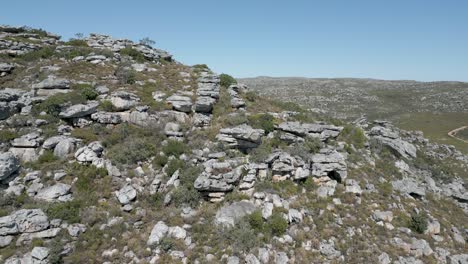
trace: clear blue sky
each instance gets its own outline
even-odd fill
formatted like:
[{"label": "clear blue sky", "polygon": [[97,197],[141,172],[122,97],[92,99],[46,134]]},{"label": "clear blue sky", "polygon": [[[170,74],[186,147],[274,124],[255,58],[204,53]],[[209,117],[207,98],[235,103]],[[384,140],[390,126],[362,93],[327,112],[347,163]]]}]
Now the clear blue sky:
[{"label": "clear blue sky", "polygon": [[0,23],[40,27],[68,38],[79,32],[83,33],[96,32],[136,40],[149,36],[157,42],[156,46],[174,54],[176,59],[187,64],[206,63],[217,72],[224,72],[239,77],[260,76],[351,77],[363,77],[387,79],[444,80],[468,81],[468,1],[442,0],[325,0],[317,1],[237,0],[233,1],[209,0],[122,1],[92,0],[69,1],[61,0],[16,0],[2,2],[0,13]]}]

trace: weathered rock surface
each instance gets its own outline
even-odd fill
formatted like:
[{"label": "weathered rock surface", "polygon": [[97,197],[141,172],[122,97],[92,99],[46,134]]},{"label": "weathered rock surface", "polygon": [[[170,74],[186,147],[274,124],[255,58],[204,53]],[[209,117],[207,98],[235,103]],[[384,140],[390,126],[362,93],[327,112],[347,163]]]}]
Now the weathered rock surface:
[{"label": "weathered rock surface", "polygon": [[139,103],[140,99],[138,96],[132,93],[124,91],[117,91],[112,93],[110,97],[110,101],[115,108],[117,110],[121,111],[128,110],[135,106]]},{"label": "weathered rock surface", "polygon": [[234,226],[237,220],[248,214],[253,213],[257,208],[253,203],[246,201],[236,202],[225,206],[219,209],[216,215],[215,220],[215,224],[219,225],[228,226]]},{"label": "weathered rock surface", "polygon": [[0,153],[0,181],[8,178],[17,171],[20,167],[19,160],[10,152],[3,152],[5,153]]},{"label": "weathered rock surface", "polygon": [[265,132],[261,129],[255,129],[249,126],[244,124],[245,125],[240,125],[236,127],[230,128],[225,128],[221,129],[219,134],[217,135],[217,139],[222,142],[233,148],[238,148],[242,150],[248,150],[256,147],[260,145],[262,141],[262,137]]},{"label": "weathered rock surface", "polygon": [[67,184],[59,183],[56,184],[39,190],[35,197],[36,199],[43,200],[49,202],[53,202],[57,201],[64,202],[72,200],[72,197],[70,193],[71,191],[71,186]]},{"label": "weathered rock surface", "polygon": [[323,141],[324,141],[330,138],[336,138],[339,134],[342,131],[343,127],[333,126],[334,125],[314,124],[310,123],[290,122],[285,122],[280,124],[276,128],[277,130],[289,133],[301,137],[313,137],[318,138]]},{"label": "weathered rock surface", "polygon": [[189,113],[192,111],[192,101],[190,97],[186,96],[178,95],[177,94],[169,97],[165,100],[170,104],[171,104],[174,110],[182,112]]},{"label": "weathered rock surface", "polygon": [[399,137],[398,133],[395,132],[385,127],[377,126],[373,127],[369,133],[372,137],[382,144],[388,146],[401,156],[405,158],[416,158],[416,148],[414,145],[403,140]]},{"label": "weathered rock surface", "polygon": [[96,112],[99,105],[99,102],[93,101],[91,101],[86,104],[81,104],[73,105],[67,108],[59,113],[59,117],[66,119],[71,118],[76,118],[88,116]]}]

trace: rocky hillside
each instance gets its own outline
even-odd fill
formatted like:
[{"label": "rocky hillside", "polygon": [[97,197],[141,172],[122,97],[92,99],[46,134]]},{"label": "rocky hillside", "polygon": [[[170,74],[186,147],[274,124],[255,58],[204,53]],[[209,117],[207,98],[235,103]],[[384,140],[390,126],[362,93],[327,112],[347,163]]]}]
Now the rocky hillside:
[{"label": "rocky hillside", "polygon": [[239,79],[244,83],[264,96],[277,96],[311,108],[316,111],[326,113],[339,118],[358,118],[363,113],[373,118],[391,118],[409,112],[468,112],[468,105],[464,102],[468,101],[468,83],[458,82],[427,82],[405,81],[392,81],[369,79],[324,79],[302,78],[281,78],[259,77],[255,78]]},{"label": "rocky hillside", "polygon": [[[468,263],[468,194],[466,187],[468,176],[468,157],[452,147],[431,142],[420,133],[400,130],[388,122],[362,119],[352,124],[291,104],[264,98],[228,75],[214,73],[205,65],[188,66],[175,61],[170,54],[146,44],[94,34],[84,38],[61,41],[59,37],[41,30],[2,26],[0,33],[0,258],[3,263],[380,263]],[[333,100],[336,95],[330,90],[322,99]]]}]

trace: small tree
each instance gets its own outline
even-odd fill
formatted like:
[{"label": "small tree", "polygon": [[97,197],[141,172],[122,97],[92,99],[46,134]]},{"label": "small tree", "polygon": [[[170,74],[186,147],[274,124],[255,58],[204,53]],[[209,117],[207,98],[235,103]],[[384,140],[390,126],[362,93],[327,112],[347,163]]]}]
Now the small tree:
[{"label": "small tree", "polygon": [[83,39],[84,38],[84,34],[82,33],[76,33],[75,36],[76,39]]},{"label": "small tree", "polygon": [[152,46],[155,45],[156,42],[148,37],[146,37],[142,39],[139,42],[140,44],[148,46]]}]

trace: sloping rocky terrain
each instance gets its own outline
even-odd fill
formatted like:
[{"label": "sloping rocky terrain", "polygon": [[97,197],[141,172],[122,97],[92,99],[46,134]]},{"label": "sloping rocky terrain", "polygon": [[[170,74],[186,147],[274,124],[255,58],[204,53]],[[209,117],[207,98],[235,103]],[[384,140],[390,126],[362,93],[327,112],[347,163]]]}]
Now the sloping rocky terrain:
[{"label": "sloping rocky terrain", "polygon": [[[281,92],[275,101],[261,96],[228,75],[214,73],[205,65],[188,66],[175,61],[169,53],[144,44],[97,34],[62,42],[57,35],[30,28],[1,26],[0,34],[0,258],[3,263],[380,263],[468,263],[468,194],[466,190],[468,157],[453,147],[434,143],[424,138],[420,132],[403,131],[386,121],[361,119],[351,124],[281,100]],[[336,95],[330,92],[322,98],[332,100]]]},{"label": "sloping rocky terrain", "polygon": [[257,77],[255,78],[239,79],[261,95],[295,102],[314,111],[325,113],[338,118],[353,119],[365,114],[370,118],[395,118],[404,113],[431,112],[439,113],[462,112],[468,113],[468,83],[458,82],[427,82],[405,81],[392,81],[369,79],[354,79],[350,78],[334,79],[290,78]]}]

